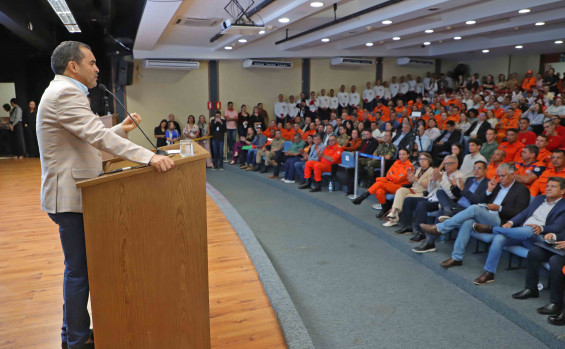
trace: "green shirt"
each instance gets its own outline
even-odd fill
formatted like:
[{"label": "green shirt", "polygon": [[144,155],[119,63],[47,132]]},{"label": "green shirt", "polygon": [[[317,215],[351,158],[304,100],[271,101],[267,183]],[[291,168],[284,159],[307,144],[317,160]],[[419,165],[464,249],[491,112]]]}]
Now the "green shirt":
[{"label": "green shirt", "polygon": [[489,144],[486,142],[483,143],[481,148],[479,152],[482,156],[484,156],[487,161],[490,162],[490,159],[496,149],[497,149],[499,145],[495,140],[493,143]]},{"label": "green shirt", "polygon": [[303,149],[305,146],[305,142],[302,140],[298,143],[293,142],[289,149],[288,148],[288,152],[293,153],[298,153],[299,148],[300,149]]},{"label": "green shirt", "polygon": [[392,159],[393,158],[396,152],[396,148],[394,144],[391,143],[387,144],[383,143],[378,146],[373,155],[384,157],[387,155],[390,155]]}]

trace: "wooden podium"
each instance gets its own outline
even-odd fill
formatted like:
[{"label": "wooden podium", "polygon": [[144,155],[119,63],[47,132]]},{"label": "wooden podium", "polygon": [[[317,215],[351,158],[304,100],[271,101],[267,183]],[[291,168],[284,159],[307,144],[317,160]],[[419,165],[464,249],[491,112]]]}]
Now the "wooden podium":
[{"label": "wooden podium", "polygon": [[[93,322],[96,344],[99,349],[112,348],[210,348],[209,303],[207,252],[206,188],[205,160],[210,155],[194,142],[194,156],[183,158],[178,154],[171,157],[175,162],[175,168],[165,173],[158,174],[152,167],[142,167],[78,182],[77,186],[82,190],[86,246]],[[133,165],[129,162],[115,159],[105,164],[105,172]],[[162,149],[178,149],[179,145],[173,145]]]}]

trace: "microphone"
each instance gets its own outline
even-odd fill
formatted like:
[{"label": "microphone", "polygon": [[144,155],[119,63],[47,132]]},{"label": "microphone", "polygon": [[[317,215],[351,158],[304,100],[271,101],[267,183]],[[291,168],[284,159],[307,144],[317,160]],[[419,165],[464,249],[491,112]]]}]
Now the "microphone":
[{"label": "microphone", "polygon": [[113,97],[115,101],[117,101],[127,114],[142,133],[149,142],[156,150],[155,154],[160,155],[166,156],[169,154],[165,151],[157,148],[157,147],[149,138],[141,128],[134,118],[131,115],[120,101],[113,93],[108,90],[104,84],[99,84],[98,87],[101,90],[109,94]]}]

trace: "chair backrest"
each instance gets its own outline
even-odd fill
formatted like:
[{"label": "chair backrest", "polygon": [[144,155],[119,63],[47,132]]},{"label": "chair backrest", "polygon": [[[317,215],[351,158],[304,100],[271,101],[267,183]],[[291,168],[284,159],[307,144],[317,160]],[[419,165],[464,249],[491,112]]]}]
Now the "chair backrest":
[{"label": "chair backrest", "polygon": [[352,168],[356,167],[355,166],[355,157],[354,153],[346,151],[343,151],[341,155],[341,167]]},{"label": "chair backrest", "polygon": [[290,141],[285,141],[283,145],[283,152],[289,151],[288,150],[292,144],[292,142]]}]

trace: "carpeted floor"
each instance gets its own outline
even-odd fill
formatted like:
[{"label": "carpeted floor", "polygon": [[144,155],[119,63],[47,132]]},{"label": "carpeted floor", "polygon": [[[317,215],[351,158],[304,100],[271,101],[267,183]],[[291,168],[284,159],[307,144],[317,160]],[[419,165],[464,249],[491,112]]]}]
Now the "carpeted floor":
[{"label": "carpeted floor", "polygon": [[[264,175],[243,171],[228,165],[225,171],[208,171],[207,181],[228,199],[251,228],[272,262],[289,293],[316,347],[321,348],[538,348],[545,347],[542,342],[450,281],[433,269],[408,256],[395,245],[395,241],[379,238],[378,234],[354,224],[343,215],[328,211],[329,204],[341,201],[343,206],[348,205],[360,215],[359,220],[376,223],[369,203],[365,203],[361,208],[351,205],[342,192],[307,194],[318,195],[314,200],[306,200],[304,192],[298,192],[297,185],[267,179]],[[448,246],[442,247],[442,252],[431,258],[446,259]],[[473,274],[479,274],[480,270],[474,269]]]}]

